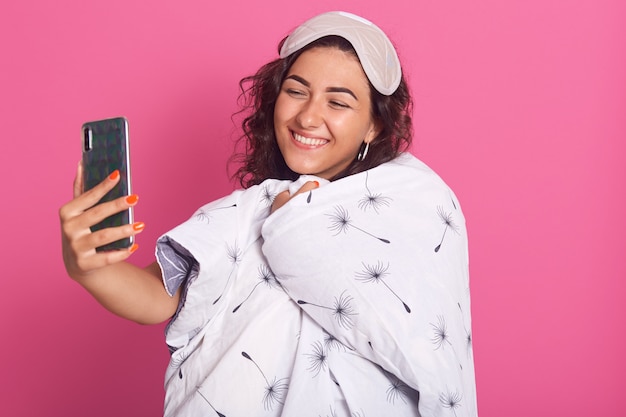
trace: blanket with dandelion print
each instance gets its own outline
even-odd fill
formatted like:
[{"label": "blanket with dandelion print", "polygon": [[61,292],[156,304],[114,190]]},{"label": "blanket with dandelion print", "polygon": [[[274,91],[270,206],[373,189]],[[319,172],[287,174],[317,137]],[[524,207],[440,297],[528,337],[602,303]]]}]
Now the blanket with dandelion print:
[{"label": "blanket with dandelion print", "polygon": [[[158,239],[156,253],[167,292],[182,291],[178,311],[166,328],[166,340],[172,355],[166,374],[165,416],[309,416],[314,417],[443,416],[477,416],[471,331],[467,241],[464,217],[454,193],[430,168],[408,153],[376,168],[331,182],[305,175],[295,182],[270,180],[202,206],[190,219]],[[292,193],[311,178],[321,183],[318,189],[299,195],[270,215],[273,197],[288,188]]]}]

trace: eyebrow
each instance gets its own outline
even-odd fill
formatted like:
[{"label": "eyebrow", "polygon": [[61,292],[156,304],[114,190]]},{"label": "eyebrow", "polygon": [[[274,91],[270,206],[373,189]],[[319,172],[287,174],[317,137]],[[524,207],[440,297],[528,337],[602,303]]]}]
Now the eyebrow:
[{"label": "eyebrow", "polygon": [[[325,90],[328,92],[332,92],[345,93],[351,95],[354,99],[358,100],[357,96],[355,95],[353,91],[347,88],[343,87],[329,87]],[[308,88],[310,87],[310,83],[308,81],[297,75],[290,75],[285,78],[287,79],[292,79],[302,84]]]}]

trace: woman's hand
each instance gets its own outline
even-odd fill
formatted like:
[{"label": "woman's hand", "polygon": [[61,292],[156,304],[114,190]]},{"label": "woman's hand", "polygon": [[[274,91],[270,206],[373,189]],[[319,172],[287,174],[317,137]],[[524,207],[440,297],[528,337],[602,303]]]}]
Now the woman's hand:
[{"label": "woman's hand", "polygon": [[61,225],[63,258],[68,274],[88,291],[104,307],[115,314],[142,324],[159,323],[171,317],[175,312],[179,302],[180,290],[172,297],[168,295],[162,283],[160,266],[155,262],[143,269],[124,261],[138,248],[136,244],[127,249],[104,252],[97,252],[96,248],[109,243],[132,236],[142,231],[144,226],[141,222],[91,232],[90,227],[113,214],[126,210],[137,203],[137,197],[133,195],[98,204],[102,197],[119,182],[119,175],[117,171],[91,190],[83,192],[82,163],[78,169],[74,184],[74,199],[60,208],[59,213]]},{"label": "woman's hand", "polygon": [[289,190],[285,190],[277,195],[274,200],[271,207],[271,213],[273,213],[297,195],[310,191],[319,187],[319,182],[315,181],[308,181],[296,192],[292,195],[289,194]]},{"label": "woman's hand", "polygon": [[97,204],[100,199],[119,182],[120,176],[118,171],[114,172],[100,184],[88,191],[83,192],[82,168],[82,162],[78,168],[74,184],[74,199],[60,208],[59,213],[61,226],[63,258],[67,272],[73,279],[78,280],[87,276],[90,272],[126,259],[138,248],[136,244],[125,250],[120,250],[104,252],[96,252],[97,247],[140,233],[144,229],[144,224],[140,222],[129,225],[103,229],[92,233],[90,227],[113,214],[126,210],[137,203],[137,196],[133,195],[119,198],[113,201]]}]

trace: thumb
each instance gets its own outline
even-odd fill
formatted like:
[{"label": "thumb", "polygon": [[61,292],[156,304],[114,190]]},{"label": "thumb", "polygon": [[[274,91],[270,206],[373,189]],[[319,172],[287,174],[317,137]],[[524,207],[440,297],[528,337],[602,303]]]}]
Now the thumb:
[{"label": "thumb", "polygon": [[319,188],[320,185],[318,181],[308,181],[304,184],[303,184],[301,188],[292,195],[291,194],[291,198],[295,197],[295,196],[300,194],[305,193],[314,189]]},{"label": "thumb", "polygon": [[276,196],[271,207],[271,214],[277,210],[297,195],[310,191],[319,187],[319,181],[308,181],[297,191],[294,194],[290,195],[288,190],[286,190]]}]

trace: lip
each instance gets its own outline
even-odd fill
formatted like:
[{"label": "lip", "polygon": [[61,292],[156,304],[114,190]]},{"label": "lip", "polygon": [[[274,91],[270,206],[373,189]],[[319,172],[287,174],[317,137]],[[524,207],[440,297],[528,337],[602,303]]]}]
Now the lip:
[{"label": "lip", "polygon": [[304,149],[317,149],[326,145],[330,141],[327,139],[315,137],[311,137],[294,131],[290,131],[291,135],[292,142],[297,146]]}]

